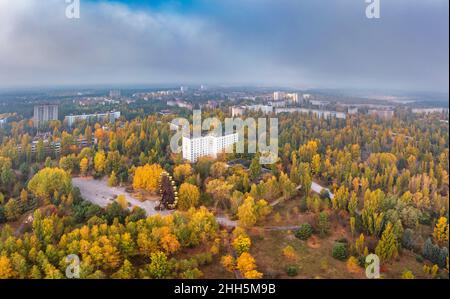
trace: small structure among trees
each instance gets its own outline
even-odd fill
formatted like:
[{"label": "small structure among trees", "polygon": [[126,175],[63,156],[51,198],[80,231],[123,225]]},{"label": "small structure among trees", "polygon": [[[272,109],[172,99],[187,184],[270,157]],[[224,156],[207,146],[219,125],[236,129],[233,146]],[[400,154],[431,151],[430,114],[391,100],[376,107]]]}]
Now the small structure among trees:
[{"label": "small structure among trees", "polygon": [[172,210],[176,208],[177,203],[178,199],[178,194],[176,186],[174,181],[172,177],[165,171],[163,171],[160,176],[159,183],[161,199],[160,204],[156,208],[159,210],[168,209]]}]

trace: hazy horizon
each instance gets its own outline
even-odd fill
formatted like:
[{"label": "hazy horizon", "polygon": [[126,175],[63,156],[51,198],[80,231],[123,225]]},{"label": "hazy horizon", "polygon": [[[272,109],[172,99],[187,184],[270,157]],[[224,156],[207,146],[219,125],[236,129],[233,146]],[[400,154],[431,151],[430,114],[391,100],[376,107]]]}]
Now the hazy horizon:
[{"label": "hazy horizon", "polygon": [[365,0],[333,0],[315,1],[275,0],[208,1],[204,0],[138,1],[122,0],[108,1],[81,0],[81,19],[67,19],[65,15],[66,4],[64,0],[39,1],[35,0],[0,0],[0,89],[42,88],[84,86],[136,86],[184,84],[189,85],[205,84],[210,85],[280,87],[299,89],[349,89],[448,93],[449,67],[448,52],[448,0],[411,1],[403,0],[381,1],[381,19],[367,19],[365,15]]}]

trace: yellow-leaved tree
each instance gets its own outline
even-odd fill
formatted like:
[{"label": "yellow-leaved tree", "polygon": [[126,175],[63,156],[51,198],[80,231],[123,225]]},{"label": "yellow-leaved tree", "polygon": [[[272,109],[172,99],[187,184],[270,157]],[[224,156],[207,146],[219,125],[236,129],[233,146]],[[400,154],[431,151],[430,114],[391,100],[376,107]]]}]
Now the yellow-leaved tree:
[{"label": "yellow-leaved tree", "polygon": [[100,151],[96,153],[94,159],[94,165],[95,171],[101,174],[104,172],[106,165],[106,156],[104,152],[105,151]]},{"label": "yellow-leaved tree", "polygon": [[181,210],[187,210],[191,208],[191,207],[195,207],[198,202],[200,198],[200,193],[198,187],[194,185],[187,183],[183,183],[180,187],[179,191],[178,200],[178,208]]},{"label": "yellow-leaved tree", "polygon": [[237,260],[237,269],[243,274],[244,278],[251,279],[253,279],[262,278],[262,273],[256,271],[256,264],[255,260],[249,253],[245,252],[241,254]]},{"label": "yellow-leaved tree", "polygon": [[449,226],[447,218],[443,217],[440,217],[434,229],[433,236],[436,242],[441,245],[447,244],[448,246],[449,236]]},{"label": "yellow-leaved tree", "polygon": [[158,184],[160,176],[163,170],[160,165],[156,164],[151,165],[147,164],[136,168],[134,175],[133,182],[133,188],[137,190],[138,189],[142,189],[150,192],[154,192],[158,190]]}]

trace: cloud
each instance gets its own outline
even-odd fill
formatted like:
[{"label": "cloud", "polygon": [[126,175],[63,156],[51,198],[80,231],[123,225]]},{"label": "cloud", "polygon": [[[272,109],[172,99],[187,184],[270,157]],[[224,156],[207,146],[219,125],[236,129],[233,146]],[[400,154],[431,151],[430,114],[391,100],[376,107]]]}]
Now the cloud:
[{"label": "cloud", "polygon": [[190,5],[176,5],[177,0],[163,7],[145,7],[110,1],[81,1],[81,20],[65,19],[65,2],[61,0],[0,0],[0,85],[116,84],[139,83],[204,83],[286,85],[305,87],[355,87],[438,90],[448,92],[448,1],[442,0],[396,0],[382,1],[381,20],[369,20],[365,18],[365,1],[353,0],[276,0],[189,1]]}]

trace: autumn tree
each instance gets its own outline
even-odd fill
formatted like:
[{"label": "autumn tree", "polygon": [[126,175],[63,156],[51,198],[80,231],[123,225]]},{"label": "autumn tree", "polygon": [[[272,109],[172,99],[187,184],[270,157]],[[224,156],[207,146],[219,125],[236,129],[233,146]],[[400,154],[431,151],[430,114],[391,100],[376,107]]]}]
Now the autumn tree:
[{"label": "autumn tree", "polygon": [[190,164],[182,164],[175,166],[175,167],[173,171],[174,179],[178,182],[184,182],[186,178],[190,176],[192,173],[192,168]]},{"label": "autumn tree", "polygon": [[122,194],[117,197],[117,202],[120,206],[124,210],[128,208],[128,201],[126,199],[125,195]]},{"label": "autumn tree", "polygon": [[433,232],[433,237],[436,243],[440,244],[442,246],[446,244],[448,245],[449,239],[449,226],[447,218],[443,217],[440,217],[437,222]]},{"label": "autumn tree", "polygon": [[222,207],[227,208],[229,205],[229,200],[233,186],[222,179],[215,179],[207,182],[206,187],[206,192],[210,194],[213,198],[215,200],[215,204],[216,206],[220,204]]},{"label": "autumn tree", "polygon": [[15,275],[15,274],[12,267],[10,259],[5,255],[1,255],[0,258],[0,279],[9,279],[14,277]]},{"label": "autumn tree", "polygon": [[112,171],[110,177],[108,179],[108,185],[111,186],[116,186],[118,185],[118,181],[115,171]]},{"label": "autumn tree", "polygon": [[89,168],[89,162],[88,158],[85,157],[80,160],[80,166],[79,164],[80,170],[81,175],[86,176]]},{"label": "autumn tree", "polygon": [[180,187],[179,191],[178,200],[178,208],[181,210],[187,210],[192,207],[196,206],[200,198],[200,193],[198,187],[194,185],[187,183],[183,183]]},{"label": "autumn tree", "polygon": [[237,269],[243,274],[244,278],[249,278],[247,279],[256,278],[262,278],[262,273],[257,272],[256,269],[256,263],[254,258],[249,253],[245,252],[238,257],[237,262]]},{"label": "autumn tree", "polygon": [[166,255],[162,252],[158,251],[160,252],[156,252],[152,253],[150,257],[151,261],[149,265],[148,266],[148,271],[152,278],[160,279],[167,278],[167,277],[170,273],[170,267],[169,262]]},{"label": "autumn tree", "polygon": [[233,272],[235,268],[235,262],[234,258],[230,255],[226,255],[221,258],[221,265],[229,272]]},{"label": "autumn tree", "polygon": [[57,192],[60,196],[64,195],[67,196],[72,190],[72,185],[71,178],[69,174],[63,170],[59,168],[44,168],[37,173],[28,183],[28,189],[35,196],[41,199],[48,199]]},{"label": "autumn tree", "polygon": [[18,219],[22,212],[18,201],[15,199],[12,198],[5,204],[4,209],[4,213],[8,221],[13,221]]},{"label": "autumn tree", "polygon": [[226,163],[222,162],[215,162],[211,167],[210,172],[211,176],[215,178],[219,178],[224,176],[228,168],[228,166]]},{"label": "autumn tree", "polygon": [[106,166],[106,156],[104,151],[100,151],[96,153],[94,157],[94,168],[97,173],[102,174],[103,174]]},{"label": "autumn tree", "polygon": [[143,189],[150,192],[154,192],[158,190],[159,186],[158,184],[161,174],[164,170],[157,164],[153,164],[151,165],[147,164],[136,168],[133,179],[133,188],[137,190],[139,189]]},{"label": "autumn tree", "polygon": [[257,217],[255,203],[253,198],[252,197],[249,197],[245,198],[244,202],[238,209],[238,213],[237,213],[239,221],[239,225],[243,227],[250,227],[254,225],[257,221]]},{"label": "autumn tree", "polygon": [[375,250],[375,252],[379,257],[382,262],[386,262],[390,261],[398,256],[398,242],[394,232],[393,225],[389,222],[386,226],[383,232],[380,240]]},{"label": "autumn tree", "polygon": [[245,252],[247,252],[250,250],[251,244],[251,240],[248,236],[244,234],[239,234],[233,241],[233,247],[238,255],[240,255]]}]

